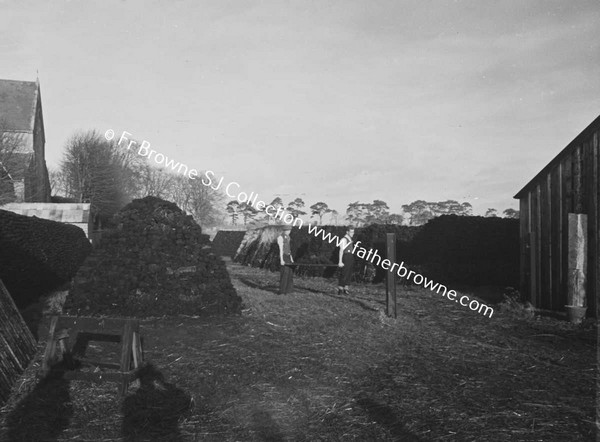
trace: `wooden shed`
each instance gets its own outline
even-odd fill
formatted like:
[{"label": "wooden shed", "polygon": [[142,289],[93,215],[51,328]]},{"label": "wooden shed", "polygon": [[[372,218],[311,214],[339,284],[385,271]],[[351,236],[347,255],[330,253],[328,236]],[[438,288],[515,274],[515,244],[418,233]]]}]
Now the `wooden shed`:
[{"label": "wooden shed", "polygon": [[599,317],[600,309],[597,297],[600,293],[600,161],[599,149],[600,115],[570,143],[522,189],[515,196],[520,202],[520,256],[521,292],[535,307],[555,311],[564,311],[573,282],[573,270],[568,262],[573,261],[574,225],[576,220],[583,245],[579,248],[585,262],[585,278],[582,284],[588,316]]}]

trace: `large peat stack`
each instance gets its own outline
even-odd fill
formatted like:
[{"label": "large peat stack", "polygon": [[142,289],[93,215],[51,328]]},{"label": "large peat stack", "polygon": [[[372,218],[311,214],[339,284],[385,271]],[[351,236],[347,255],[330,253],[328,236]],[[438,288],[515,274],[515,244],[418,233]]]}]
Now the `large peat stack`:
[{"label": "large peat stack", "polygon": [[76,273],[80,265],[91,251],[92,247],[83,230],[76,226],[38,218],[20,215],[8,211],[0,210],[0,276],[18,307],[22,308],[33,302],[40,296],[69,281]]},{"label": "large peat stack", "polygon": [[493,217],[444,215],[431,220],[420,230],[411,243],[411,261],[420,266],[429,278],[447,284],[517,286],[519,282],[519,220]]},{"label": "large peat stack", "polygon": [[18,377],[25,369],[36,351],[36,342],[21,316],[7,289],[0,279],[0,406],[9,398],[12,385]]},{"label": "large peat stack", "polygon": [[99,314],[142,317],[184,314],[194,315],[207,314],[240,313],[241,309],[241,299],[235,292],[223,261],[212,252],[208,236],[203,234],[199,225],[174,204],[155,197],[148,197],[132,202],[115,215],[114,221],[117,228],[105,232],[99,245],[89,257],[75,277],[65,308],[71,314]]}]

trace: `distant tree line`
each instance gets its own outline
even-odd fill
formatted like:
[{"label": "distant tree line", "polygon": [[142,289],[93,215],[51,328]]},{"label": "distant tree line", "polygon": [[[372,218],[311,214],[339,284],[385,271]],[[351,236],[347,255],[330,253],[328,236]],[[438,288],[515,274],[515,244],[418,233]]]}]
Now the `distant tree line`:
[{"label": "distant tree line", "polygon": [[[472,205],[467,202],[460,203],[453,200],[448,200],[440,202],[428,202],[421,199],[402,206],[403,214],[390,213],[387,203],[381,200],[375,200],[371,203],[362,203],[357,201],[349,204],[346,210],[344,221],[354,226],[359,227],[371,224],[389,224],[419,226],[438,216],[447,215],[467,216],[472,215]],[[236,200],[231,200],[225,208],[232,225],[270,224],[275,222],[273,218],[264,211],[259,211],[250,204],[240,203]],[[318,202],[309,207],[311,219],[318,219],[318,223],[323,224],[324,215],[330,214],[329,222],[337,225],[339,215],[338,211],[330,209],[325,202]],[[276,209],[284,206],[286,211],[296,217],[308,214],[303,209],[306,203],[300,198],[296,198],[285,206],[281,198],[277,197],[269,204]],[[503,213],[505,218],[519,218],[519,212],[513,209],[506,209]],[[486,217],[498,216],[496,209],[487,209]]]},{"label": "distant tree line", "polygon": [[[171,201],[192,215],[201,225],[212,226],[221,223],[225,215],[235,225],[260,225],[276,223],[274,219],[263,210],[259,211],[250,204],[234,200],[227,203],[223,213],[224,194],[202,184],[200,179],[192,180],[182,175],[149,164],[146,158],[117,144],[116,140],[108,141],[96,130],[77,132],[67,141],[60,166],[54,170],[50,170],[50,181],[54,198],[66,201],[90,203],[95,214],[100,220],[107,220],[122,207],[134,198],[140,198],[151,195]],[[269,204],[276,209],[283,208],[294,217],[308,216],[320,225],[327,221],[332,224],[347,223],[358,227],[372,224],[421,225],[438,216],[450,214],[467,216],[472,214],[472,206],[466,202],[460,203],[453,200],[434,202],[419,200],[402,206],[402,214],[391,213],[386,202],[378,200],[368,203],[356,201],[349,204],[343,216],[336,210],[329,207],[327,203],[320,201],[306,208],[304,200],[298,197],[285,204],[279,196]],[[0,137],[0,203],[8,185],[10,172],[6,167],[10,162],[10,158],[17,149],[21,140],[16,138]],[[507,218],[518,218],[519,211],[507,208],[502,214]],[[489,217],[498,216],[498,210],[489,208],[484,216]]]}]

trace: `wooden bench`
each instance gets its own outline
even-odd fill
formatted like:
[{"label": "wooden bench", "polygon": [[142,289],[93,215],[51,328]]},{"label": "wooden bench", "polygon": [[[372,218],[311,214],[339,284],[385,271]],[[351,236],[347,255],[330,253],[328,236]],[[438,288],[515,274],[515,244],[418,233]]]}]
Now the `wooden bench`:
[{"label": "wooden bench", "polygon": [[[120,384],[119,393],[124,396],[127,392],[129,383],[136,378],[135,370],[143,363],[143,355],[138,320],[130,319],[60,316],[56,315],[51,318],[48,337],[43,359],[40,376],[46,376],[51,371],[61,371],[65,379],[72,379],[116,382]],[[85,358],[85,352],[89,341],[100,342],[121,342],[120,363],[90,360]],[[75,356],[82,356],[77,361],[78,368],[94,368],[94,371],[81,371],[68,366]],[[73,348],[76,346],[83,347],[80,349]],[[101,370],[101,368],[112,370],[108,371]]]}]

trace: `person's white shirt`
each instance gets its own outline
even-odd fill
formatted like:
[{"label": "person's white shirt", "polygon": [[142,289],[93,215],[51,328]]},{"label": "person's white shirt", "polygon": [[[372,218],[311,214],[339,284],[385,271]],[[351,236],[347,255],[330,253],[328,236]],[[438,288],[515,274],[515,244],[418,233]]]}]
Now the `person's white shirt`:
[{"label": "person's white shirt", "polygon": [[339,251],[339,260],[338,264],[339,268],[344,266],[343,261],[342,259],[345,248],[351,243],[351,239],[348,238],[348,234],[347,234],[340,240]]}]

